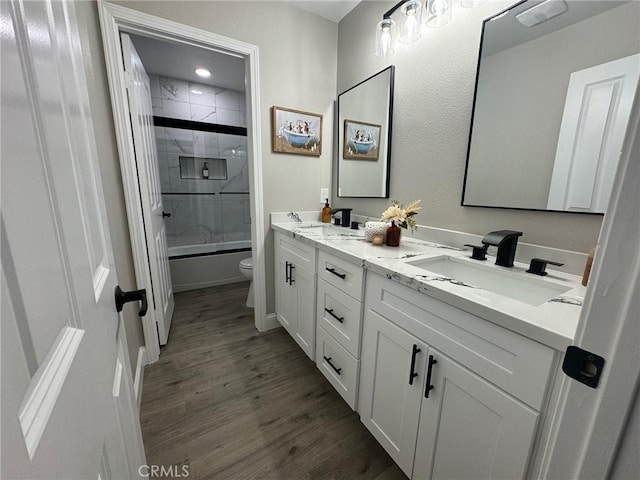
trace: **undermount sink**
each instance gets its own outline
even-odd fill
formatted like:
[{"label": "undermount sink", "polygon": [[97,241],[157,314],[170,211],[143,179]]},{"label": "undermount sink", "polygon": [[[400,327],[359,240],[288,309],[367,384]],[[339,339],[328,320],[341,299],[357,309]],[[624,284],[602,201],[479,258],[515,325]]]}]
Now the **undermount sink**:
[{"label": "undermount sink", "polygon": [[570,287],[560,285],[536,278],[521,271],[517,272],[507,270],[475,261],[445,256],[410,261],[406,263],[445,278],[464,283],[469,286],[479,288],[534,306],[538,306],[568,291]]},{"label": "undermount sink", "polygon": [[325,226],[331,224],[319,222],[302,222],[296,225],[297,228],[312,228]]}]

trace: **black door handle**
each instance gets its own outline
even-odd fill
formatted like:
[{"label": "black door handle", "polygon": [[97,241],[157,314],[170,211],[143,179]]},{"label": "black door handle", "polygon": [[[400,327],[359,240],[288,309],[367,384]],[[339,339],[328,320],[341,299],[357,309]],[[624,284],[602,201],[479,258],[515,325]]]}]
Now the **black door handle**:
[{"label": "black door handle", "polygon": [[334,268],[332,268],[326,267],[326,270],[335,275],[341,278],[341,279],[345,279],[346,278],[346,274],[341,274],[336,272]]},{"label": "black door handle", "polygon": [[290,264],[287,260],[285,263],[285,282],[289,284],[290,276],[290,272],[289,270]]},{"label": "black door handle", "polygon": [[146,315],[148,308],[147,298],[146,293],[146,289],[135,290],[131,291],[125,292],[118,286],[116,286],[114,295],[115,299],[115,303],[117,312],[121,312],[124,304],[129,302],[136,301],[140,301],[141,303],[140,309],[138,315],[141,317]]},{"label": "black door handle", "polygon": [[425,398],[429,398],[429,392],[435,387],[431,384],[431,380],[433,365],[434,365],[438,363],[436,359],[432,356],[434,355],[429,355],[428,368],[426,381],[425,394]]},{"label": "black door handle", "polygon": [[417,352],[418,354],[421,350],[415,343],[413,346],[410,372],[409,381],[409,385],[413,385],[413,379],[419,374],[415,372],[415,367]]},{"label": "black door handle", "polygon": [[330,357],[323,356],[324,359],[332,368],[338,375],[341,375],[341,368],[337,368],[336,365],[335,367],[331,361],[333,359]]},{"label": "black door handle", "polygon": [[162,213],[162,217],[164,218],[167,217],[171,217],[172,214],[171,213],[167,213],[163,211]]},{"label": "black door handle", "polygon": [[295,281],[293,277],[293,270],[295,269],[295,265],[292,263],[290,263],[289,266],[289,284],[292,285]]},{"label": "black door handle", "polygon": [[342,323],[344,323],[344,317],[339,317],[333,313],[334,311],[333,309],[329,309],[325,308],[325,311],[328,313],[335,319],[339,322]]}]

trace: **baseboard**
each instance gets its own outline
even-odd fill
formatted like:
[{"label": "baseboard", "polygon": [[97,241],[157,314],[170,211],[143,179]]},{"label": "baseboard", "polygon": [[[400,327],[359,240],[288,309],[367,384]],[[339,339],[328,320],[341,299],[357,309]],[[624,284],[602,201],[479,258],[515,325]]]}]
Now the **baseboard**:
[{"label": "baseboard", "polygon": [[174,293],[176,293],[205,288],[229,284],[243,282],[247,282],[246,278],[242,276],[234,277],[219,280],[193,283],[183,284],[179,284],[173,285],[173,289]]},{"label": "baseboard", "polygon": [[147,364],[146,351],[146,347],[143,346],[138,349],[138,355],[135,373],[134,386],[134,390],[136,398],[138,405],[140,408],[141,400],[144,372],[144,368]]},{"label": "baseboard", "polygon": [[265,320],[264,329],[263,331],[266,331],[281,327],[282,325],[278,322],[276,313],[272,313],[267,315]]}]

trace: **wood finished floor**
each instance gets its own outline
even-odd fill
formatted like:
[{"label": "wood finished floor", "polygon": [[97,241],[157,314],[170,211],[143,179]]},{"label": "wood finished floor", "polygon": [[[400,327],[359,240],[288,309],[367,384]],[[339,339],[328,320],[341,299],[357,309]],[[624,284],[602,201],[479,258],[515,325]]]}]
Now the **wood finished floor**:
[{"label": "wood finished floor", "polygon": [[160,360],[145,370],[141,412],[142,428],[148,465],[188,465],[190,479],[345,479],[406,480],[406,477],[361,423],[357,414],[352,411],[283,328],[259,334],[254,326],[253,311],[244,306],[248,285],[243,283],[180,293],[175,296],[176,306],[168,344],[161,349]]}]

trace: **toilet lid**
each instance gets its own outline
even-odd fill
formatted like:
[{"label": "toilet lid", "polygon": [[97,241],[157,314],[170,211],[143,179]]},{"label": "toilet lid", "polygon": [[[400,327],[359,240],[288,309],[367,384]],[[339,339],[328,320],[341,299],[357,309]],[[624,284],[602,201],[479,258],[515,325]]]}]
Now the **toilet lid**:
[{"label": "toilet lid", "polygon": [[253,268],[253,261],[252,257],[248,258],[247,258],[240,261],[240,268],[251,269]]}]

